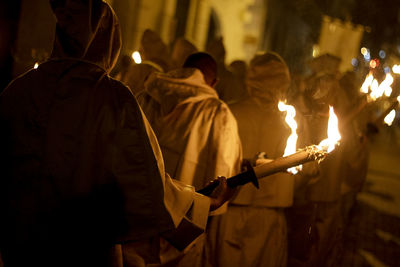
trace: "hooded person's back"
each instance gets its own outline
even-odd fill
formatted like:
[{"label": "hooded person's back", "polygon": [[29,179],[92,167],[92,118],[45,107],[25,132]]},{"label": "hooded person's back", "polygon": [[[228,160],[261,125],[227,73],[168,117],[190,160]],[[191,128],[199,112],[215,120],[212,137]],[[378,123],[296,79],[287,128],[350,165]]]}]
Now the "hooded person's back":
[{"label": "hooded person's back", "polygon": [[157,136],[165,158],[166,171],[176,178],[199,189],[205,185],[212,176],[219,175],[229,177],[237,172],[240,159],[240,143],[238,139],[236,122],[226,104],[221,101],[213,88],[206,84],[201,70],[190,68],[182,68],[165,74],[155,73],[151,76],[146,84],[146,89],[139,97],[139,102],[151,124]]},{"label": "hooded person's back", "polygon": [[[128,88],[108,75],[118,56],[120,47],[120,35],[116,16],[108,4],[99,0],[87,1],[54,1],[50,3],[57,18],[56,38],[51,59],[13,81],[2,93],[0,99],[0,117],[2,125],[0,198],[1,208],[0,248],[6,266],[110,266],[116,252],[121,257],[121,250],[115,251],[115,243],[145,240],[140,249],[159,253],[151,249],[149,240],[177,227],[190,209],[196,208],[193,188],[175,184],[164,171],[163,162],[156,138],[135,99]],[[206,224],[209,200],[200,200],[206,206],[201,225]]]}]

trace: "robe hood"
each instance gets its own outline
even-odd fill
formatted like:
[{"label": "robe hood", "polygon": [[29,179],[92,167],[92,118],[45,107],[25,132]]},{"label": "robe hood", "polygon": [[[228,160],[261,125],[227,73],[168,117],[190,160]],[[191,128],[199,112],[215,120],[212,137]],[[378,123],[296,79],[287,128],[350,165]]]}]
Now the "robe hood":
[{"label": "robe hood", "polygon": [[50,0],[50,4],[57,21],[55,39],[51,57],[54,59],[67,58],[75,58],[87,61],[95,64],[102,68],[109,73],[114,66],[120,53],[121,45],[121,35],[118,20],[112,8],[106,3],[100,0],[87,0],[83,1],[71,0]]},{"label": "robe hood", "polygon": [[251,61],[247,72],[246,85],[250,96],[263,102],[264,103],[270,103],[277,104],[279,100],[283,100],[290,85],[290,77],[289,70],[285,62],[278,54],[272,52],[268,52],[263,54],[255,56]]},{"label": "robe hood", "polygon": [[203,100],[207,98],[218,98],[216,91],[211,87],[206,84],[203,74],[200,70],[192,68],[184,68],[164,73],[153,73],[149,78],[145,85],[146,93],[159,104],[164,115],[168,114],[178,105],[190,102],[195,102]]}]

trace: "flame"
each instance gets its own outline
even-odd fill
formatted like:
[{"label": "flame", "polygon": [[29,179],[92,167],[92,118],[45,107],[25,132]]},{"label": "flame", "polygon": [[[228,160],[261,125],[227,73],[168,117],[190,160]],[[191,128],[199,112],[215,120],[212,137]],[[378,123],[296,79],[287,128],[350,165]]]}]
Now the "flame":
[{"label": "flame", "polygon": [[371,90],[370,94],[369,95],[370,99],[375,100],[381,97],[385,94],[385,96],[390,96],[392,92],[392,90],[391,86],[394,80],[391,74],[390,73],[386,74],[384,81],[380,84],[378,82],[374,77],[371,72],[366,76],[366,78],[360,89],[361,92],[367,94]]},{"label": "flame", "polygon": [[132,58],[136,64],[141,64],[142,61],[140,53],[138,51],[134,51],[132,54]]},{"label": "flame", "polygon": [[33,68],[36,69],[37,69],[39,65],[37,61],[36,63],[35,63]]},{"label": "flame", "polygon": [[392,68],[393,73],[398,74],[400,74],[400,65],[394,65]]},{"label": "flame", "polygon": [[328,125],[328,129],[327,132],[328,138],[321,141],[319,145],[318,144],[318,148],[325,151],[329,153],[335,149],[336,145],[338,145],[340,140],[341,140],[341,137],[338,126],[338,119],[334,111],[332,106],[330,106]]},{"label": "flame", "polygon": [[400,94],[397,98],[397,100],[400,104]]},{"label": "flame", "polygon": [[[278,104],[278,109],[282,112],[286,111],[286,115],[285,120],[288,125],[291,129],[291,134],[288,138],[286,147],[283,156],[287,156],[296,153],[296,145],[298,137],[297,132],[296,134],[297,128],[297,123],[294,118],[296,115],[296,111],[294,107],[290,105],[286,105],[284,102],[280,101]],[[300,170],[302,169],[302,165],[298,165],[300,166],[293,167],[288,169],[287,171],[293,174],[295,174]]]},{"label": "flame", "polygon": [[384,122],[389,126],[391,126],[394,120],[396,113],[394,109],[392,109],[388,115],[384,118]]},{"label": "flame", "polygon": [[389,97],[391,95],[392,91],[392,90],[391,86],[394,80],[391,74],[389,73],[387,73],[384,81],[379,85],[380,91],[383,91],[386,96]]},{"label": "flame", "polygon": [[366,78],[360,89],[361,92],[367,94],[369,91],[369,87],[371,86],[372,82],[374,79],[374,78],[371,72],[366,76]]}]

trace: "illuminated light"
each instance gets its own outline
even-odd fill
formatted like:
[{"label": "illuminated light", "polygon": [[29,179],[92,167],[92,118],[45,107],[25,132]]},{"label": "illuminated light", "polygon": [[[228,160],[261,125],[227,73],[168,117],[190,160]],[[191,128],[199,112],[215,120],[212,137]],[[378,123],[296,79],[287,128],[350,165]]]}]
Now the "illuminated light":
[{"label": "illuminated light", "polygon": [[379,91],[383,91],[385,95],[385,96],[389,97],[391,95],[392,91],[392,90],[391,86],[394,80],[391,74],[389,73],[387,74],[386,75],[385,79],[379,86]]},{"label": "illuminated light", "polygon": [[394,109],[392,110],[391,110],[389,114],[384,118],[384,123],[388,125],[389,126],[391,126],[394,120],[396,113]]},{"label": "illuminated light", "polygon": [[354,67],[358,66],[358,62],[359,63],[357,59],[355,58],[354,57],[351,61],[352,66]]},{"label": "illuminated light", "polygon": [[[298,136],[296,132],[297,130],[297,123],[294,118],[296,115],[296,111],[294,107],[290,105],[286,105],[284,102],[280,101],[278,104],[278,109],[282,112],[286,112],[286,115],[285,120],[291,130],[291,134],[288,138],[286,146],[283,157],[296,153],[296,147]],[[287,171],[293,174],[299,173],[297,172],[302,169],[302,165],[301,165],[287,169]]]},{"label": "illuminated light", "polygon": [[340,140],[341,140],[341,136],[339,130],[338,123],[338,119],[334,111],[332,105],[328,108],[330,109],[329,113],[328,128],[327,132],[328,138],[321,141],[319,145],[317,147],[320,149],[325,151],[329,153],[335,149],[336,145],[338,145]]},{"label": "illuminated light", "polygon": [[314,58],[319,56],[320,52],[319,47],[318,45],[313,45],[313,50],[312,55]]},{"label": "illuminated light", "polygon": [[377,67],[377,63],[376,60],[371,60],[369,65],[370,65],[371,68],[376,68]]},{"label": "illuminated light", "polygon": [[397,100],[400,104],[400,96],[399,97],[398,95]]},{"label": "illuminated light", "polygon": [[35,63],[33,68],[36,69],[37,69],[39,65],[37,61],[36,63]]},{"label": "illuminated light", "polygon": [[371,86],[372,82],[374,79],[374,78],[371,72],[366,76],[366,78],[360,89],[360,92],[367,94],[369,91],[369,87]]},{"label": "illuminated light", "polygon": [[384,50],[380,50],[379,53],[379,57],[383,59],[386,57],[386,52]]},{"label": "illuminated light", "polygon": [[364,56],[365,61],[369,61],[371,58],[371,57],[369,53],[368,53],[365,55]]},{"label": "illuminated light", "polygon": [[136,64],[141,64],[142,60],[139,52],[137,51],[136,51],[132,53],[132,58]]},{"label": "illuminated light", "polygon": [[365,56],[368,52],[368,49],[364,47],[362,47],[361,50],[361,54]]},{"label": "illuminated light", "polygon": [[390,67],[386,66],[385,68],[384,66],[384,70],[385,74],[390,73]]},{"label": "illuminated light", "polygon": [[393,73],[398,74],[400,74],[400,65],[394,65],[392,68]]}]

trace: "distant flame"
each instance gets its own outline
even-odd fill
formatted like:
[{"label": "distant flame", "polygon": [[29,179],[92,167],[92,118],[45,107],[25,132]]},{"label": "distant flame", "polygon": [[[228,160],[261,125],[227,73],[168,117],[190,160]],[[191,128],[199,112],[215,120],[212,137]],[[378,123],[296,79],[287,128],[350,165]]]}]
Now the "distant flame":
[{"label": "distant flame", "polygon": [[134,51],[132,54],[132,58],[136,64],[141,64],[142,61],[140,53],[138,51]]},{"label": "distant flame", "polygon": [[34,65],[34,69],[37,69],[39,65],[37,61]]},{"label": "distant flame", "polygon": [[394,80],[391,74],[389,73],[387,73],[384,81],[380,84],[378,89],[379,95],[380,96],[384,95],[383,94],[383,92],[386,96],[390,96],[392,92],[392,90],[391,86]]},{"label": "distant flame", "polygon": [[384,122],[389,126],[391,126],[394,120],[396,113],[394,109],[392,109],[388,115],[384,118]]},{"label": "distant flame", "polygon": [[329,153],[335,149],[336,145],[338,145],[340,140],[341,140],[341,137],[338,126],[338,119],[335,113],[334,112],[333,107],[330,106],[327,134],[329,138],[322,140],[318,146],[318,148],[325,151]]},{"label": "distant flame", "polygon": [[[296,145],[298,137],[297,132],[296,134],[297,127],[297,123],[294,118],[296,115],[296,111],[294,107],[290,105],[286,105],[286,104],[280,101],[278,104],[278,107],[281,112],[286,112],[286,115],[285,120],[288,125],[291,129],[291,134],[288,138],[286,147],[283,156],[287,156],[296,153]],[[300,170],[302,169],[302,165],[298,165],[300,166],[293,167],[288,169],[287,171],[293,174],[295,174]]]},{"label": "distant flame", "polygon": [[367,94],[370,92],[369,97],[374,101],[379,98],[383,96],[384,93],[386,96],[390,96],[392,92],[392,90],[391,86],[394,80],[391,74],[390,73],[386,74],[385,80],[380,84],[378,82],[374,77],[371,72],[366,76],[366,78],[360,89],[361,92]]},{"label": "distant flame", "polygon": [[369,87],[371,86],[372,82],[374,79],[374,78],[371,72],[366,76],[366,78],[360,89],[361,92],[367,94],[369,91]]}]

